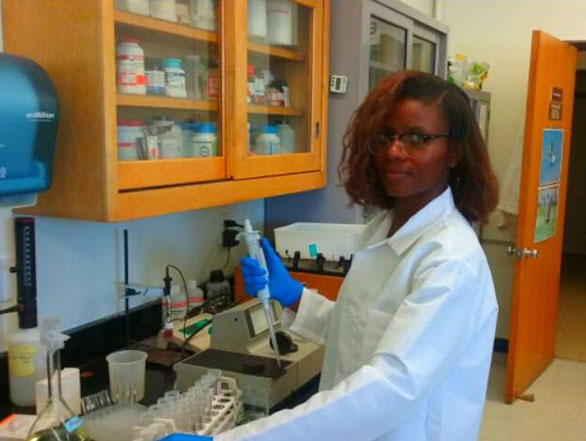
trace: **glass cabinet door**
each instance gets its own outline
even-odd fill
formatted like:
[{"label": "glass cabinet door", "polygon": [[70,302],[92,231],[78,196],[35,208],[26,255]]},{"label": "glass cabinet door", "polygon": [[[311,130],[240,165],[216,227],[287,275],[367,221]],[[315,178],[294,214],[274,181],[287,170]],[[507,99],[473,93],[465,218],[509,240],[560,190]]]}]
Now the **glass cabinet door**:
[{"label": "glass cabinet door", "polygon": [[322,22],[323,6],[319,0],[249,0],[234,2],[239,14],[243,14],[246,21],[246,34],[242,36],[246,42],[247,49],[243,55],[238,74],[240,87],[237,92],[246,109],[244,140],[239,146],[239,159],[234,168],[236,177],[268,175],[319,169],[320,157],[318,142],[320,138],[322,54]]},{"label": "glass cabinet door", "polygon": [[221,115],[222,91],[222,20],[223,3],[216,0],[115,0],[114,5],[114,34],[115,46],[117,125],[116,129],[119,178],[119,190],[191,183],[226,178]]},{"label": "glass cabinet door", "polygon": [[414,35],[412,47],[412,69],[428,73],[435,73],[436,55],[436,44]]},{"label": "glass cabinet door", "polygon": [[381,79],[391,74],[400,70],[405,69],[406,64],[407,42],[407,30],[395,25],[386,22],[375,16],[371,16],[370,22],[369,43],[369,85],[368,90],[372,89]]}]

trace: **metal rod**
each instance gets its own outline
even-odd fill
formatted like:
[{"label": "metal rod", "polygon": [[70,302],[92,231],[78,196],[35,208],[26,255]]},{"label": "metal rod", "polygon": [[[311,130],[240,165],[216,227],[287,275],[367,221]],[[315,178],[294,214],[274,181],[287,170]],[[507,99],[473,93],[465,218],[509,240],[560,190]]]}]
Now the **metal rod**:
[{"label": "metal rod", "polygon": [[[128,288],[125,288],[125,333],[126,347],[130,347],[130,326],[129,303]],[[124,228],[124,283],[129,285],[129,264],[128,241],[128,230]]]}]

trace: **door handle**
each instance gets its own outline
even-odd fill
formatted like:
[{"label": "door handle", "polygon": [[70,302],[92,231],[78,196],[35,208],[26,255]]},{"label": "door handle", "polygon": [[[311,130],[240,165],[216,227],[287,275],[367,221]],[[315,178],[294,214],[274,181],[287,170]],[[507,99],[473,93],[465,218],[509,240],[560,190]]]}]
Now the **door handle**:
[{"label": "door handle", "polygon": [[538,250],[536,249],[532,249],[524,248],[521,250],[517,249],[513,246],[509,246],[507,249],[507,254],[511,256],[515,256],[517,259],[528,258],[537,258],[538,256]]}]

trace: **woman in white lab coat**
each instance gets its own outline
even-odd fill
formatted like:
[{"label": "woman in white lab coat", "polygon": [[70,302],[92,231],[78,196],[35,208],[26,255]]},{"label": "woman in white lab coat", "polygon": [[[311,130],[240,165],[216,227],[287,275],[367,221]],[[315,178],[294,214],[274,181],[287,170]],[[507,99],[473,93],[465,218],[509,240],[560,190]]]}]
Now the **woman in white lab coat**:
[{"label": "woman in white lab coat", "polygon": [[[268,262],[268,281],[271,295],[285,306],[298,307],[291,331],[326,346],[319,393],[301,405],[215,436],[216,441],[248,440],[261,441],[326,440],[379,441],[476,441],[482,414],[497,317],[497,306],[490,270],[471,224],[485,221],[497,203],[498,186],[484,144],[465,94],[456,86],[428,74],[406,71],[385,78],[373,89],[356,112],[344,138],[341,178],[352,203],[381,207],[382,212],[364,228],[362,249],[356,253],[335,303],[293,281],[266,241],[262,243]],[[267,275],[254,260],[245,257],[241,263],[247,292],[252,295],[267,284]]]}]

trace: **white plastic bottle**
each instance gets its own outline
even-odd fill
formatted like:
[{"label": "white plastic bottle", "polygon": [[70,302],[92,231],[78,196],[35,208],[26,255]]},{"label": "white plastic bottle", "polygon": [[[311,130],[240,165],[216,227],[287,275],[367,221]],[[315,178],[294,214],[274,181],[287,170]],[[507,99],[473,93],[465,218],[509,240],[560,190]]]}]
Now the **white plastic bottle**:
[{"label": "white plastic bottle", "polygon": [[181,128],[174,121],[164,117],[156,117],[153,122],[154,127],[169,128],[158,136],[159,157],[164,159],[175,158],[179,158],[183,154],[183,150],[182,146],[183,144]]},{"label": "white plastic bottle", "polygon": [[136,84],[134,93],[141,95],[146,95],[146,82],[145,67],[144,52],[139,44],[139,40],[135,38],[126,38],[119,43],[116,49],[116,59],[118,63],[120,63],[125,60],[131,60],[134,65],[134,70],[136,78]]},{"label": "white plastic bottle", "polygon": [[266,41],[267,35],[267,4],[266,0],[248,0],[248,34],[251,39],[262,42]]},{"label": "white plastic bottle", "polygon": [[288,0],[272,0],[267,3],[267,31],[268,43],[273,45],[290,46],[293,44],[293,4]]},{"label": "white plastic bottle", "polygon": [[170,297],[170,313],[172,321],[179,320],[183,320],[185,316],[186,312],[186,298],[184,292],[178,284],[173,284],[172,287]]},{"label": "white plastic bottle", "polygon": [[117,131],[118,161],[137,160],[139,159],[139,151],[137,139],[143,137],[144,124],[142,120],[118,120]]},{"label": "white plastic bottle", "polygon": [[42,379],[46,376],[45,363],[45,350],[41,342],[39,328],[18,329],[9,336],[7,341],[8,345],[9,376],[10,398],[15,405],[26,407],[34,406],[36,402],[35,395],[35,386],[37,381]]},{"label": "white plastic bottle", "polygon": [[178,98],[187,98],[186,81],[186,77],[185,72],[182,68],[182,62],[180,58],[163,58],[163,68],[165,72],[166,82],[165,90],[167,96]]},{"label": "white plastic bottle", "polygon": [[215,125],[211,123],[195,123],[195,133],[192,139],[193,152],[195,157],[209,157],[218,155],[217,148],[217,138]]},{"label": "white plastic bottle", "polygon": [[148,16],[150,11],[149,0],[115,0],[115,8],[119,10],[125,11],[137,14],[146,15]]},{"label": "white plastic bottle", "polygon": [[193,279],[187,281],[188,294],[189,302],[189,307],[188,311],[197,305],[202,303],[204,299],[203,290],[198,287],[197,280]]},{"label": "white plastic bottle", "polygon": [[164,20],[173,22],[177,22],[176,0],[150,0],[150,13],[152,17]]},{"label": "white plastic bottle", "polygon": [[215,31],[215,12],[213,0],[190,0],[190,13],[191,23],[194,27],[210,31]]},{"label": "white plastic bottle", "polygon": [[284,154],[288,154],[295,153],[295,131],[285,120],[280,123],[276,125],[277,129],[278,135],[280,139],[280,153]]},{"label": "white plastic bottle", "polygon": [[267,125],[262,127],[262,131],[256,140],[255,147],[255,152],[259,155],[271,155],[280,153],[280,139],[277,133],[277,128],[273,125]]}]

